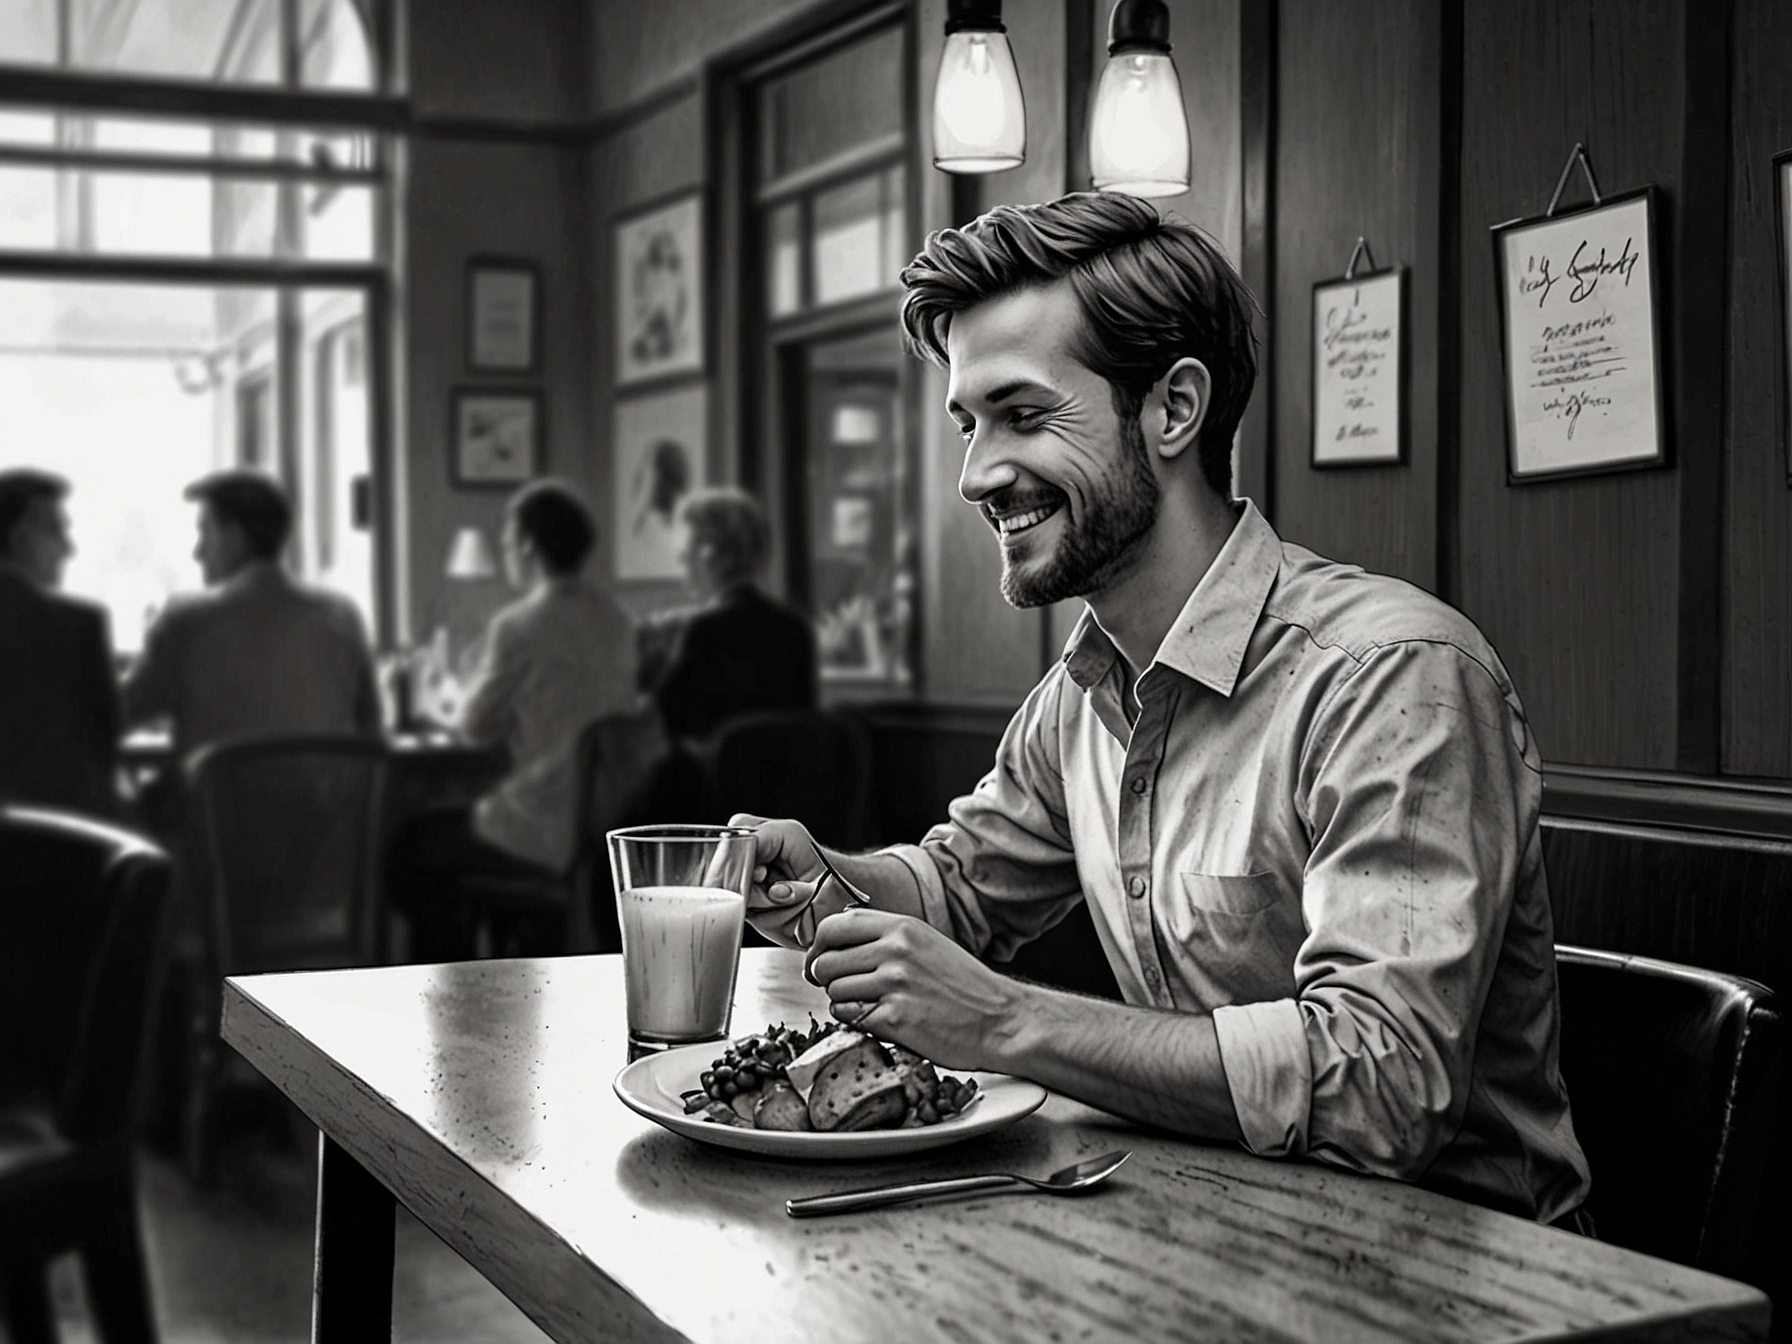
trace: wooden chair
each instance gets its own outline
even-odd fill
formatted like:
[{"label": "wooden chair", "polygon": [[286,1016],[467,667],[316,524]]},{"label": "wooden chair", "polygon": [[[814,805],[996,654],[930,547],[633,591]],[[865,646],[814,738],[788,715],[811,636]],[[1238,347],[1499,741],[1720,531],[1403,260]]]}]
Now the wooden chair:
[{"label": "wooden chair", "polygon": [[582,730],[576,749],[575,850],[565,870],[540,877],[469,875],[460,884],[460,897],[469,904],[481,950],[497,956],[573,954],[621,950],[605,841],[607,830],[639,820],[674,821],[707,820],[711,807],[707,782],[698,763],[671,745],[655,710],[645,708],[603,716]]},{"label": "wooden chair", "polygon": [[712,776],[721,819],[737,812],[801,820],[818,842],[840,848],[857,848],[864,843],[870,772],[870,750],[867,734],[856,718],[840,710],[806,710],[761,713],[730,720],[717,729],[701,750]]},{"label": "wooden chair", "polygon": [[1752,980],[1665,961],[1558,945],[1557,965],[1561,999],[1561,1069],[1570,1097],[1576,1131],[1590,1165],[1593,1183],[1589,1206],[1600,1239],[1730,1277],[1746,1277],[1769,1153],[1778,1139],[1783,1043],[1781,1015],[1773,991]]},{"label": "wooden chair", "polygon": [[48,1344],[56,1335],[47,1275],[49,1261],[72,1249],[81,1256],[96,1326],[108,1344],[155,1341],[157,1334],[138,1226],[134,1142],[163,967],[172,865],[164,853],[134,834],[66,814],[38,809],[0,808],[0,1145],[0,1321],[14,1344]]},{"label": "wooden chair", "polygon": [[218,1035],[222,979],[228,975],[381,964],[386,958],[386,925],[381,874],[388,750],[380,741],[349,737],[296,737],[235,741],[201,749],[186,765],[188,795],[185,876],[190,894],[186,909],[198,927],[185,949],[187,1030],[181,1143],[189,1175],[202,1182],[211,1175],[213,1103],[232,1078],[259,1086],[262,1080],[223,1047]]}]

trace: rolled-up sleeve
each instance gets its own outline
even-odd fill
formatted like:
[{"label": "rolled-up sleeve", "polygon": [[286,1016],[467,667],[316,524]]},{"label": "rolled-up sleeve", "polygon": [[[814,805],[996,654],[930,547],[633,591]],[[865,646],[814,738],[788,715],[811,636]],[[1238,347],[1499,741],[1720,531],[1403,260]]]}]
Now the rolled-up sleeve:
[{"label": "rolled-up sleeve", "polygon": [[1006,727],[993,767],[972,792],[953,801],[946,821],[932,828],[918,845],[899,845],[882,851],[902,860],[916,879],[926,920],[972,952],[1000,962],[1063,918],[1083,898],[1070,838],[1059,749],[1059,716],[1064,676],[1062,666],[1036,686]]},{"label": "rolled-up sleeve", "polygon": [[1221,1009],[1214,1014],[1224,1068],[1248,1145],[1263,1155],[1302,1153],[1357,1170],[1408,1180],[1421,1175],[1459,1127],[1468,1100],[1478,1024],[1494,976],[1523,845],[1540,807],[1541,775],[1523,713],[1502,680],[1470,655],[1448,644],[1415,641],[1378,648],[1328,695],[1307,742],[1300,795],[1313,840],[1303,881],[1302,908],[1308,931],[1296,957],[1294,1000]]}]

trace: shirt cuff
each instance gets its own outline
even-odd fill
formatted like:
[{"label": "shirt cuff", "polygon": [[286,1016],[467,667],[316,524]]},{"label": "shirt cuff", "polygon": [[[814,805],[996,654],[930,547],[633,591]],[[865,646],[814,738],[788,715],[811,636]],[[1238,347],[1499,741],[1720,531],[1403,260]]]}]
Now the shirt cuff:
[{"label": "shirt cuff", "polygon": [[1222,1064],[1246,1148],[1257,1155],[1270,1157],[1305,1152],[1312,1090],[1311,1065],[1301,1013],[1294,999],[1219,1007],[1212,1013]]},{"label": "shirt cuff", "polygon": [[920,845],[900,844],[887,847],[877,852],[897,859],[908,869],[915,881],[920,896],[923,918],[934,928],[951,933],[953,925],[950,909],[938,868]]}]

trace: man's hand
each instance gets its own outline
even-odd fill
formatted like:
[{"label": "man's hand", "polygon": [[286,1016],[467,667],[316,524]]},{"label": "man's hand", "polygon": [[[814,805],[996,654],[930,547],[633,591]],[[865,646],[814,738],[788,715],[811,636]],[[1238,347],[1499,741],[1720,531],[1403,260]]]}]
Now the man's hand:
[{"label": "man's hand", "polygon": [[807,948],[814,935],[816,917],[812,907],[817,885],[825,872],[811,836],[802,824],[793,820],[771,820],[748,814],[736,814],[730,818],[729,825],[755,829],[755,863],[746,916],[756,929],[770,939],[786,947]]},{"label": "man's hand", "polygon": [[827,989],[835,1018],[915,1051],[941,1067],[963,1069],[1002,1069],[1000,1049],[1013,1030],[1025,989],[1020,983],[996,974],[943,933],[919,919],[860,907],[826,917],[818,926],[805,970]]}]

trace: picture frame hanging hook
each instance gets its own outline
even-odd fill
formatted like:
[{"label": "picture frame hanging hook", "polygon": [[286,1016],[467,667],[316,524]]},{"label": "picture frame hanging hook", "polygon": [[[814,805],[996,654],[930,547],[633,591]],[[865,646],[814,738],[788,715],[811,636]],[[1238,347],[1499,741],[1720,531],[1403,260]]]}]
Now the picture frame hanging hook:
[{"label": "picture frame hanging hook", "polygon": [[1366,261],[1368,272],[1374,272],[1377,268],[1365,236],[1359,235],[1350,256],[1342,277],[1349,280],[1355,277],[1358,260]]},{"label": "picture frame hanging hook", "polygon": [[1554,216],[1570,175],[1576,163],[1580,165],[1595,206],[1602,205],[1602,197],[1584,143],[1577,141],[1568,156],[1544,214],[1545,218]]}]

